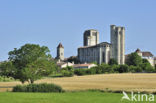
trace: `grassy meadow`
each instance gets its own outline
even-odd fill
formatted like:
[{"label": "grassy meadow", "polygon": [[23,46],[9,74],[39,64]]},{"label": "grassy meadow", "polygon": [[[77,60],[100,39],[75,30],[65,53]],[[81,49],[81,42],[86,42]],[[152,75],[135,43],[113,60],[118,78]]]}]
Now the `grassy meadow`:
[{"label": "grassy meadow", "polygon": [[[122,94],[118,93],[111,93],[95,92],[91,92],[88,91],[84,92],[75,92],[59,93],[18,93],[2,92],[0,94],[0,103],[132,103],[134,102],[126,101],[127,100],[121,101]],[[145,102],[136,102],[139,103],[147,103]],[[151,102],[149,103],[153,103],[155,102]],[[135,101],[134,103],[136,103]]]}]

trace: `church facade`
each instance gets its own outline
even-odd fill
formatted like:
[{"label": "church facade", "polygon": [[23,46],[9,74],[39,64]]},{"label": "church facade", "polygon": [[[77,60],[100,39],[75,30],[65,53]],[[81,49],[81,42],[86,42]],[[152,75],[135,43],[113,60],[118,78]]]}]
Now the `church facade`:
[{"label": "church facade", "polygon": [[110,37],[111,43],[105,42],[103,42],[99,43],[99,32],[96,30],[90,29],[92,30],[86,30],[84,33],[84,39],[83,37],[84,46],[78,48],[78,58],[81,63],[86,63],[97,62],[99,64],[104,63],[108,63],[111,58],[115,59],[118,63],[119,64],[124,64],[125,62],[125,28],[123,27],[118,27],[114,25],[111,25],[110,28]]}]

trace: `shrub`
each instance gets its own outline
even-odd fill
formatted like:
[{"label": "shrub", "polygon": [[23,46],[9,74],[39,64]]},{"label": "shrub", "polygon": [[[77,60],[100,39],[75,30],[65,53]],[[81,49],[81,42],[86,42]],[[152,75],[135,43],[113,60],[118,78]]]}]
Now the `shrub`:
[{"label": "shrub", "polygon": [[146,72],[154,72],[154,66],[153,68],[147,59],[143,59],[143,63],[141,65],[142,70]]},{"label": "shrub", "polygon": [[138,72],[142,72],[142,68],[139,66],[134,66],[133,65],[129,66],[130,73],[131,72],[135,73]]},{"label": "shrub", "polygon": [[0,82],[6,82],[15,81],[14,78],[10,77],[2,76],[0,76]]},{"label": "shrub", "polygon": [[118,72],[121,73],[129,72],[129,66],[127,65],[120,65],[119,69],[118,67]]},{"label": "shrub", "polygon": [[62,76],[67,77],[71,77],[75,74],[73,72],[65,70],[63,70],[61,71],[62,75]]},{"label": "shrub", "polygon": [[111,66],[107,64],[102,63],[99,67],[100,69],[101,67],[102,73],[109,73],[111,71],[110,68]]},{"label": "shrub", "polygon": [[120,65],[113,65],[109,68],[111,68],[111,73],[119,73],[119,70],[118,72]]},{"label": "shrub", "polygon": [[61,72],[62,74],[62,76],[69,77],[73,76],[74,75],[74,71],[73,67],[67,66],[66,68],[62,68]]},{"label": "shrub", "polygon": [[91,68],[86,70],[86,74],[96,74],[96,68],[98,67],[93,67]]},{"label": "shrub", "polygon": [[86,71],[88,70],[84,69],[75,69],[74,72],[74,74],[79,75],[79,76],[87,74]]},{"label": "shrub", "polygon": [[60,86],[53,84],[49,84],[44,83],[40,84],[36,84],[22,85],[18,85],[12,88],[14,89],[11,91],[16,92],[64,92],[64,91]]},{"label": "shrub", "polygon": [[118,65],[118,63],[115,59],[111,58],[108,63],[110,65]]}]

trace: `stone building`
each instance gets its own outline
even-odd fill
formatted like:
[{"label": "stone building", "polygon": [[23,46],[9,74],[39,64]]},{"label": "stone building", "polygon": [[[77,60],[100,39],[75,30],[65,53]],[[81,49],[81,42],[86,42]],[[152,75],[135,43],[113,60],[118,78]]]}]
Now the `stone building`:
[{"label": "stone building", "polygon": [[80,62],[82,63],[86,63],[97,62],[99,64],[103,63],[101,62],[107,63],[109,62],[111,50],[111,44],[106,42],[102,42],[102,43],[96,45],[90,46],[86,46],[78,48],[78,57]]},{"label": "stone building", "polygon": [[62,44],[60,42],[57,48],[57,54],[56,59],[58,59],[62,61],[64,60],[64,48]]},{"label": "stone building", "polygon": [[90,30],[86,30],[84,33],[84,40],[83,43],[84,41],[84,46],[90,46],[95,45],[99,43],[99,32],[96,30],[92,29]]},{"label": "stone building", "polygon": [[139,49],[138,48],[135,52],[144,59],[147,59],[152,66],[156,65],[155,64],[155,60],[154,56],[151,52],[147,51],[142,51]]},{"label": "stone building", "polygon": [[85,46],[78,48],[78,57],[81,63],[85,63],[98,62],[96,63],[100,64],[104,62],[104,63],[108,63],[110,59],[110,58],[114,58],[118,63],[119,64],[124,64],[125,60],[125,28],[123,27],[117,27],[114,25],[109,26],[111,27],[110,31],[111,35],[111,43],[106,42],[98,43],[99,41],[99,34],[97,30],[93,30],[93,29],[85,31],[84,34],[84,45]]}]

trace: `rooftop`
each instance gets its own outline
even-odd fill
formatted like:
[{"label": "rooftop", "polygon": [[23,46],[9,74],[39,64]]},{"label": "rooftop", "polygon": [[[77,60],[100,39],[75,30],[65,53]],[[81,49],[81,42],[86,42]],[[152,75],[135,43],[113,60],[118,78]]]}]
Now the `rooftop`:
[{"label": "rooftop", "polygon": [[88,46],[78,47],[81,48],[90,48],[103,45],[112,45],[110,43],[106,42],[102,42],[96,45]]},{"label": "rooftop", "polygon": [[148,52],[142,52],[142,56],[145,57],[153,57],[153,54],[152,53],[147,51]]},{"label": "rooftop", "polygon": [[62,44],[63,43],[59,43],[58,47],[56,48],[64,48]]},{"label": "rooftop", "polygon": [[134,51],[138,53],[142,51],[138,48],[137,49],[138,50]]}]

